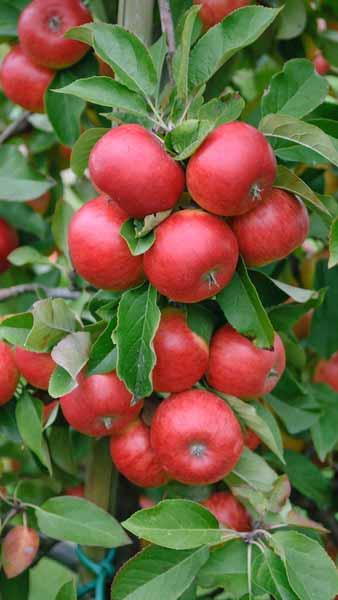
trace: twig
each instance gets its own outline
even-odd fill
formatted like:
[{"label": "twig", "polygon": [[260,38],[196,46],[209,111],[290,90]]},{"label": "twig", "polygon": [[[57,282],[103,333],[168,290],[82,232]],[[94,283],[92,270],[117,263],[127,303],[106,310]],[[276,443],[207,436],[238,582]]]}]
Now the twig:
[{"label": "twig", "polygon": [[173,82],[172,62],[176,47],[175,40],[175,36],[173,20],[170,6],[168,0],[158,0],[159,9],[161,22],[162,32],[166,34],[168,46],[167,62],[170,81]]},{"label": "twig", "polygon": [[10,298],[24,293],[31,292],[37,293],[41,290],[45,293],[47,297],[61,298],[66,299],[78,299],[82,292],[69,290],[68,288],[51,288],[41,284],[35,283],[31,284],[24,284],[13,286],[0,290],[0,301],[6,300]]},{"label": "twig", "polygon": [[9,125],[0,135],[0,144],[1,144],[11,137],[17,133],[21,132],[24,127],[24,125],[26,125],[27,120],[31,113],[27,111],[25,111],[17,120]]}]

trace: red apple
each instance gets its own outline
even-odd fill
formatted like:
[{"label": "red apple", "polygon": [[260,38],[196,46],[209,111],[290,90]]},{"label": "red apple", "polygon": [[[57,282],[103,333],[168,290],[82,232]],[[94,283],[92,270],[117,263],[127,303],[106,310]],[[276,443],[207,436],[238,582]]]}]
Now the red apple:
[{"label": "red apple", "polygon": [[36,531],[25,526],[14,526],[6,535],[2,543],[2,566],[8,579],[14,578],[27,569],[32,563],[38,552],[40,542],[38,533]]},{"label": "red apple", "polygon": [[244,506],[229,492],[215,492],[206,500],[201,503],[216,517],[219,522],[221,527],[232,529],[237,531],[246,532],[251,530],[251,520]]},{"label": "red apple", "polygon": [[232,411],[227,404],[214,394],[203,390],[194,389],[173,395],[162,402],[156,412],[151,425],[151,444],[159,461],[173,478],[183,483],[194,485],[213,483],[223,478],[233,469],[240,457],[243,447],[243,439],[240,426]]},{"label": "red apple", "polygon": [[330,63],[327,61],[323,54],[319,50],[316,54],[312,61],[314,65],[316,72],[320,75],[324,76],[330,71],[331,67]]},{"label": "red apple", "polygon": [[48,209],[51,198],[50,192],[46,192],[46,193],[37,198],[34,199],[26,202],[27,206],[28,205],[36,212],[43,215],[47,210]]},{"label": "red apple", "polygon": [[261,266],[286,257],[303,243],[309,232],[310,223],[307,211],[302,201],[294,195],[280,189],[273,189],[269,197],[248,213],[234,218],[232,224],[233,230],[237,238],[241,255],[249,266]]},{"label": "red apple", "polygon": [[278,382],[285,368],[285,353],[283,344],[278,334],[275,335],[274,349],[268,350],[256,347],[250,340],[240,334],[229,325],[225,325],[216,332],[212,339],[210,347],[210,356],[207,377],[209,384],[223,393],[235,396],[247,398],[264,395],[272,391]]},{"label": "red apple", "polygon": [[51,376],[56,366],[56,364],[49,353],[40,353],[29,351],[18,346],[15,350],[15,358],[17,366],[19,370],[28,383],[37,388],[45,390],[48,390],[49,382]]},{"label": "red apple", "polygon": [[151,508],[152,507],[156,504],[154,500],[144,494],[141,494],[139,498],[139,506],[143,509]]},{"label": "red apple", "polygon": [[317,383],[324,383],[330,386],[334,390],[338,392],[338,352],[337,352],[331,356],[329,360],[320,360],[316,368],[314,376],[314,381]]},{"label": "red apple", "polygon": [[150,429],[143,423],[139,420],[132,423],[128,426],[118,435],[111,438],[110,447],[111,456],[114,463],[118,470],[128,479],[133,483],[141,487],[158,487],[165,484],[168,480],[168,475],[163,468],[150,444]]},{"label": "red apple", "polygon": [[156,239],[154,244],[144,255],[144,268],[146,275],[152,284],[164,295],[175,301],[189,303],[199,301],[213,296],[228,284],[234,273],[238,258],[238,248],[236,239],[228,225],[219,218],[199,210],[186,209],[173,214],[156,228]]},{"label": "red apple", "polygon": [[58,401],[56,400],[43,405],[43,424],[45,425],[47,422],[51,414],[58,404]]},{"label": "red apple", "polygon": [[70,254],[74,267],[79,274],[97,288],[116,290],[123,290],[133,286],[140,282],[143,276],[142,265],[142,257],[132,255],[126,242],[120,234],[121,225],[128,219],[128,215],[113,201],[104,196],[100,196],[84,204],[74,215],[69,226],[68,238]]},{"label": "red apple", "polygon": [[19,378],[19,374],[11,347],[4,342],[0,340],[0,406],[8,402],[12,397],[16,389]]},{"label": "red apple", "polygon": [[18,237],[16,232],[14,228],[9,225],[6,221],[0,218],[0,273],[4,272],[10,267],[10,263],[7,261],[7,257],[12,251],[18,247],[19,243]]},{"label": "red apple", "polygon": [[187,323],[186,314],[181,310],[173,308],[166,308],[162,313],[160,324],[154,339],[154,347],[156,355],[156,363],[153,373],[153,383],[155,391],[168,392],[178,392],[186,390],[192,387],[204,374],[207,368],[208,363],[209,351],[208,346],[204,340],[190,329]]},{"label": "red apple", "polygon": [[306,313],[295,323],[293,327],[293,331],[298,339],[301,340],[308,337],[310,332],[311,325],[314,311],[313,312],[313,309]]},{"label": "red apple", "polygon": [[164,151],[163,146],[153,134],[142,126],[135,124],[128,124],[113,128],[96,143],[90,154],[89,163],[90,177],[95,187],[118,203],[123,210],[131,217],[143,218],[144,216],[173,208],[184,190],[185,182],[184,172],[180,165]]},{"label": "red apple", "polygon": [[206,30],[220,22],[229,14],[235,10],[246,6],[252,3],[252,0],[193,0],[193,4],[201,4],[202,6],[199,15]]},{"label": "red apple", "polygon": [[91,14],[80,0],[34,0],[26,6],[21,14],[18,26],[18,32],[20,43],[24,52],[35,64],[56,69],[62,69],[79,61],[89,49],[88,45],[76,40],[64,38],[64,34],[71,28],[82,25],[93,20]]},{"label": "red apple", "polygon": [[84,497],[84,485],[75,485],[77,486],[72,486],[65,489],[65,494],[69,496],[78,497]]},{"label": "red apple", "polygon": [[260,445],[261,441],[259,437],[255,432],[250,429],[245,429],[243,433],[244,445],[248,448],[253,451]]},{"label": "red apple", "polygon": [[60,401],[63,414],[68,423],[76,430],[87,435],[96,437],[109,435],[119,432],[130,422],[135,419],[141,410],[143,405],[142,400],[131,406],[133,396],[114,372],[89,376],[82,374],[78,377],[78,386],[71,392],[63,396]]},{"label": "red apple", "polygon": [[1,65],[0,74],[0,81],[4,94],[13,102],[32,112],[44,112],[44,95],[54,76],[54,72],[44,67],[34,64],[23,52],[20,46],[14,46],[5,57]]},{"label": "red apple", "polygon": [[255,128],[243,122],[234,122],[220,125],[208,136],[189,161],[187,171],[187,185],[191,196],[201,207],[213,213],[224,216],[240,215],[250,210],[270,195],[276,175],[276,160],[272,149],[263,134]]}]

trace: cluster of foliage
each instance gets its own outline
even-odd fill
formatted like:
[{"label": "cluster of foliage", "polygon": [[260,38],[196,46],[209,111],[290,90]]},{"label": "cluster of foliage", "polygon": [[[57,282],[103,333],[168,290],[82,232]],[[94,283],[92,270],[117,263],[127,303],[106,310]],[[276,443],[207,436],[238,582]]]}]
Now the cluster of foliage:
[{"label": "cluster of foliage", "polygon": [[[228,600],[332,600],[338,593],[338,578],[335,564],[338,529],[335,501],[338,437],[338,13],[337,0],[287,0],[280,2],[162,0],[140,4],[141,16],[154,33],[149,45],[127,10],[128,1],[91,0],[85,8],[78,0],[2,0],[0,7],[1,72],[0,119],[0,494],[2,562],[0,597],[6,600],[71,600],[92,593],[93,586],[79,586],[82,575],[73,547],[79,544],[78,555],[87,566],[97,559],[97,597],[115,600]],[[115,578],[101,549],[117,549]],[[48,12],[48,27],[39,39],[40,23],[50,3],[63,17]]]}]

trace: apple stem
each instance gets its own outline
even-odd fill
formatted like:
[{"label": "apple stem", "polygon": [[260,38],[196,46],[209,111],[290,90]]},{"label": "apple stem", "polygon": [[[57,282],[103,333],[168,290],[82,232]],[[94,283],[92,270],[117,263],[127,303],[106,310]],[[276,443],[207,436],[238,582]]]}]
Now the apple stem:
[{"label": "apple stem", "polygon": [[256,201],[260,199],[261,197],[262,190],[263,188],[257,183],[256,183],[252,185],[250,192],[251,195],[253,200]]}]

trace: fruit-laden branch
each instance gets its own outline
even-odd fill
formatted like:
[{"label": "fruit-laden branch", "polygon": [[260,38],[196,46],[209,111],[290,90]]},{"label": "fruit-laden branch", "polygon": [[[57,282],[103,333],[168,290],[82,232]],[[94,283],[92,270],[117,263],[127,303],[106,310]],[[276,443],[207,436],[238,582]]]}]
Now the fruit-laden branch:
[{"label": "fruit-laden branch", "polygon": [[11,137],[18,133],[19,133],[25,129],[27,124],[28,118],[31,113],[26,110],[17,120],[9,125],[0,135],[0,144],[1,144]]},{"label": "fruit-laden branch", "polygon": [[162,32],[166,34],[168,47],[167,61],[170,80],[173,81],[172,68],[172,62],[176,47],[175,42],[175,35],[172,15],[170,6],[168,0],[158,0],[160,15],[161,22]]},{"label": "fruit-laden branch", "polygon": [[71,290],[67,288],[52,288],[36,283],[30,284],[23,284],[14,286],[0,290],[0,301],[6,300],[10,298],[24,293],[31,292],[37,293],[42,290],[48,297],[68,299],[77,299],[81,294],[81,292]]}]

